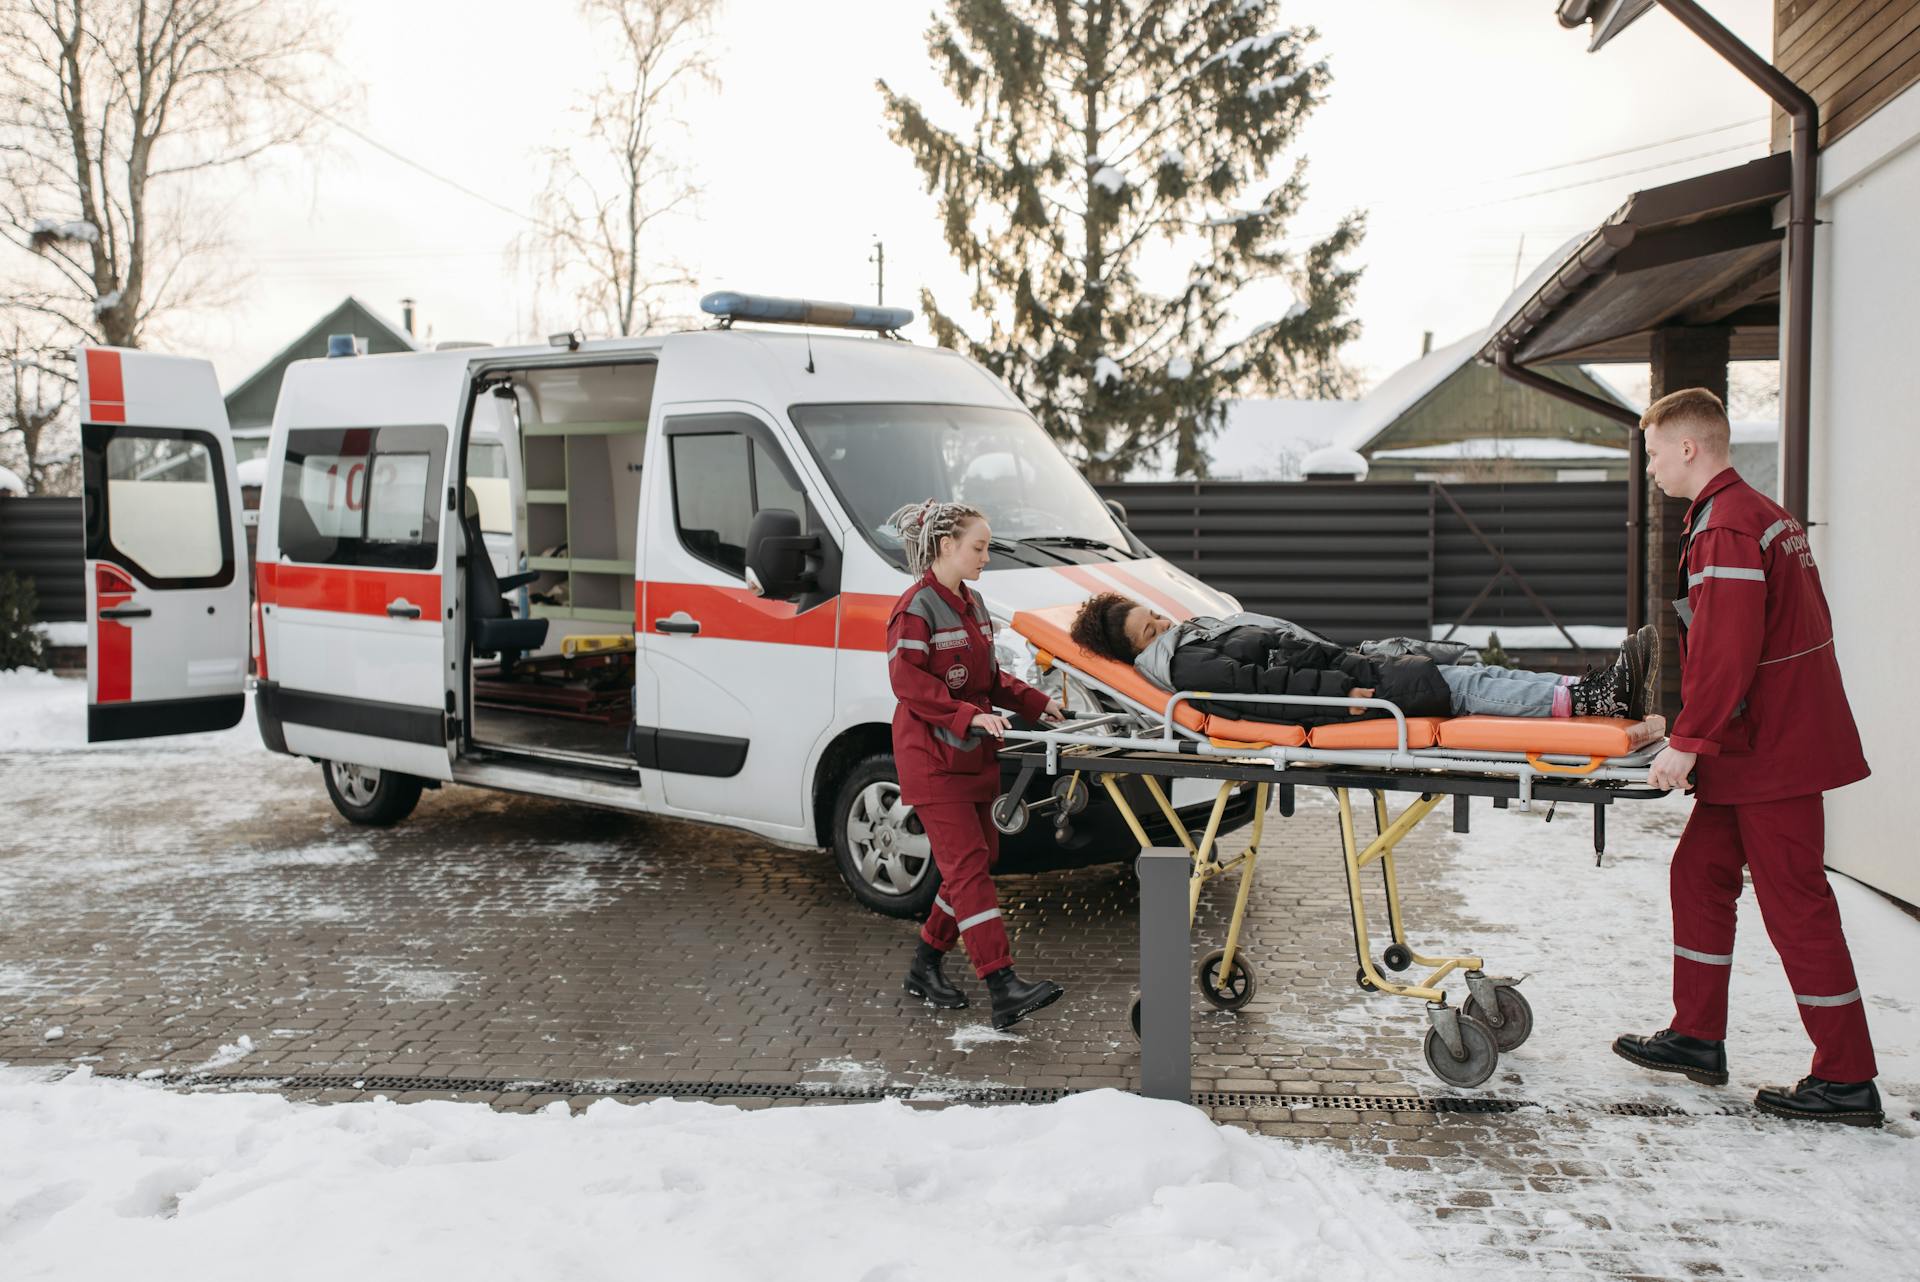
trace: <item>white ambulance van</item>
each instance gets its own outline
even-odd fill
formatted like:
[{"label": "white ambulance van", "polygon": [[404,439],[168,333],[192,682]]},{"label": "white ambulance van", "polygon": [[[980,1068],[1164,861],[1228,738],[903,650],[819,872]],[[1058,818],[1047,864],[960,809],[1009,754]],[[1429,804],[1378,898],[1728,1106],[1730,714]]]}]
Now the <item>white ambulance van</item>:
[{"label": "white ambulance van", "polygon": [[[1120,590],[1175,615],[1229,613],[1236,603],[1161,560],[1136,539],[1001,381],[964,356],[891,338],[911,312],[716,294],[714,329],[639,338],[304,360],[287,369],[266,454],[252,625],[234,452],[210,363],[125,349],[80,350],[89,642],[89,738],[98,741],[229,728],[243,716],[251,632],[256,720],[268,748],[316,760],[335,805],[353,822],[390,825],[411,812],[423,788],[460,783],[741,828],[786,846],[831,849],[854,895],[879,912],[923,914],[938,884],[925,837],[894,781],[884,641],[890,606],[911,580],[885,520],[901,504],[933,496],[979,505],[994,523],[992,562],[978,585],[1001,630],[1001,665],[1036,682],[1031,648],[1004,625],[1013,612]],[[1004,869],[1130,859],[1137,847],[1103,798],[1067,826],[1039,825],[1007,843]],[[510,507],[510,556],[488,555],[486,527],[506,525]],[[1192,827],[1206,810],[1198,795],[1174,798]],[[747,318],[799,322],[809,329],[734,326]]]}]

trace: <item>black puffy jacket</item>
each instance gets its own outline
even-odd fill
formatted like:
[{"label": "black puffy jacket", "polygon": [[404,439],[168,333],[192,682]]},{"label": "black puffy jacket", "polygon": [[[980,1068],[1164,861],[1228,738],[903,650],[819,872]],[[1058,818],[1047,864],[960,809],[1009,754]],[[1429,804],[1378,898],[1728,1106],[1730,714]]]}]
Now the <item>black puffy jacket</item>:
[{"label": "black puffy jacket", "polygon": [[[1343,697],[1356,688],[1372,688],[1375,697],[1393,702],[1408,716],[1448,716],[1451,711],[1451,693],[1431,658],[1423,655],[1372,656],[1331,643],[1306,640],[1278,631],[1251,625],[1236,627],[1210,640],[1198,637],[1181,643],[1172,655],[1171,673],[1177,689],[1220,693]],[[1391,715],[1384,710],[1368,706],[1356,714],[1339,707],[1237,702],[1229,699],[1194,700],[1197,708],[1213,715],[1309,727]]]}]

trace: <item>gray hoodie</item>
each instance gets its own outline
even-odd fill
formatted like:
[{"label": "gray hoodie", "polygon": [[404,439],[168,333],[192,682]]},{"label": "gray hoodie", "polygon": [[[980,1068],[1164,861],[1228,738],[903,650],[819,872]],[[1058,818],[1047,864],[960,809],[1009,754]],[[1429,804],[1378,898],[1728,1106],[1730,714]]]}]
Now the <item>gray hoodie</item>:
[{"label": "gray hoodie", "polygon": [[[1208,640],[1241,626],[1257,626],[1301,640],[1329,643],[1327,639],[1293,622],[1259,613],[1241,612],[1222,618],[1195,616],[1168,629],[1136,657],[1135,668],[1160,689],[1172,692],[1171,664],[1175,649],[1191,640]],[[1372,657],[1392,657],[1413,654],[1429,655],[1437,664],[1479,663],[1479,652],[1460,643],[1428,641],[1403,637],[1363,642],[1356,649]]]}]

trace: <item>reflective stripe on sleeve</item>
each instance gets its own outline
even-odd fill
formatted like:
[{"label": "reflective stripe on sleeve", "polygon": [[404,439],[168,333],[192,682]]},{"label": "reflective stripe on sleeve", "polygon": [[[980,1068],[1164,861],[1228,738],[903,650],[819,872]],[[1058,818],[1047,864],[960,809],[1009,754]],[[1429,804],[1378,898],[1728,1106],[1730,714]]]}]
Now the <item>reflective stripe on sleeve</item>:
[{"label": "reflective stripe on sleeve", "polygon": [[936,907],[950,916],[955,915],[954,910],[950,904],[945,901],[942,897],[935,895],[934,904]]},{"label": "reflective stripe on sleeve", "polygon": [[1804,1006],[1815,1007],[1838,1007],[1858,1001],[1861,994],[1857,988],[1846,993],[1832,996],[1814,996],[1795,994],[1796,1002]]},{"label": "reflective stripe on sleeve", "polygon": [[1775,522],[1766,529],[1760,537],[1759,545],[1763,553],[1777,537],[1788,528],[1791,523],[1790,518],[1784,518]]},{"label": "reflective stripe on sleeve", "polygon": [[1689,949],[1676,944],[1673,950],[1675,956],[1711,965],[1731,966],[1733,959],[1731,954],[1713,954]]},{"label": "reflective stripe on sleeve", "polygon": [[928,643],[909,639],[902,639],[894,645],[888,653],[887,658],[889,662],[902,651],[908,651],[929,652],[930,648]]},{"label": "reflective stripe on sleeve", "polygon": [[1833,645],[1832,637],[1816,646],[1788,655],[1773,659],[1761,660],[1757,666],[1766,666],[1785,662],[1816,653]]},{"label": "reflective stripe on sleeve", "polygon": [[1709,565],[1689,577],[1688,584],[1689,588],[1696,586],[1708,578],[1765,582],[1766,577],[1763,569]]},{"label": "reflective stripe on sleeve", "polygon": [[978,913],[958,922],[957,930],[963,932],[988,921],[1002,916],[1001,910],[997,907]]}]

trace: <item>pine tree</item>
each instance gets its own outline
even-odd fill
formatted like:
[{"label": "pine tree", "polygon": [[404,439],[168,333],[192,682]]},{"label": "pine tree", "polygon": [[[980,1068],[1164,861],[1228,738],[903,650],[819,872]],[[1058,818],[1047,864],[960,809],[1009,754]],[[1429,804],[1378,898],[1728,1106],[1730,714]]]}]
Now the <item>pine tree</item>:
[{"label": "pine tree", "polygon": [[[1282,238],[1305,193],[1305,159],[1282,156],[1332,81],[1325,60],[1309,60],[1313,30],[1277,28],[1274,0],[948,0],[948,14],[928,31],[929,48],[947,86],[978,123],[963,133],[943,128],[918,103],[879,83],[893,138],[908,150],[941,211],[949,250],[975,283],[969,303],[988,325],[979,339],[924,290],[921,298],[938,342],[969,353],[1002,377],[1095,480],[1115,479],[1170,445],[1179,475],[1204,473],[1203,443],[1234,396],[1321,386],[1359,324],[1347,313],[1359,272],[1343,262],[1364,231],[1358,213],[1297,253]],[[1297,301],[1284,313],[1230,335],[1233,303],[1246,285],[1278,277],[1292,285]],[[1192,262],[1163,293],[1142,280],[1155,254]]]}]

